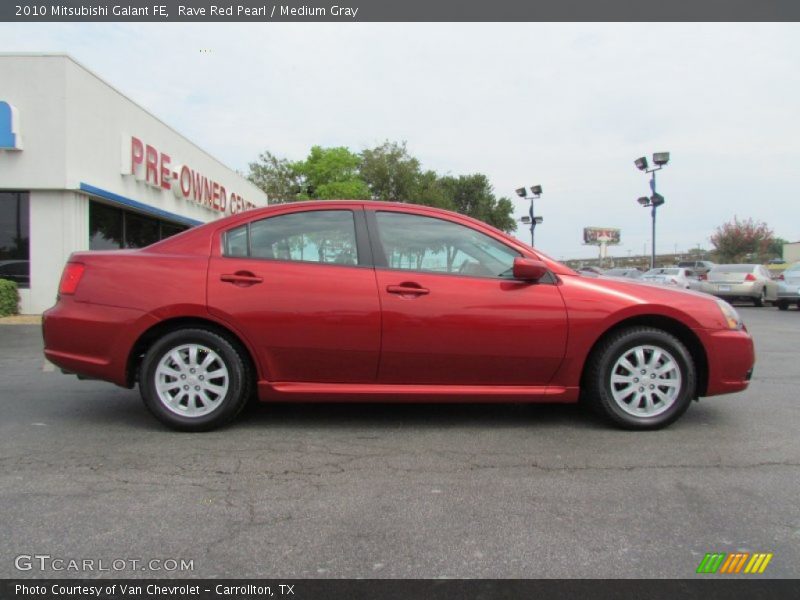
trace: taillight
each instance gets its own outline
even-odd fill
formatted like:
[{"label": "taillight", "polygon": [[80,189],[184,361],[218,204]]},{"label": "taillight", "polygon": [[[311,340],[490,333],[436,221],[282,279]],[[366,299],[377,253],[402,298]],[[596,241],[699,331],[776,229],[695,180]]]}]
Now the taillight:
[{"label": "taillight", "polygon": [[748,273],[745,278],[745,281],[756,281],[756,277],[751,273]]},{"label": "taillight", "polygon": [[64,295],[73,295],[75,292],[85,270],[85,265],[82,263],[73,263],[71,262],[66,265],[63,272],[59,288],[59,294]]},{"label": "taillight", "polygon": [[702,281],[706,281],[708,278],[707,274],[700,274],[698,278],[698,279]]},{"label": "taillight", "polygon": [[670,281],[671,284],[677,285],[678,283],[679,282],[675,279],[673,277]]},{"label": "taillight", "polygon": [[785,280],[784,274],[782,272],[777,278],[778,280],[783,281]]}]

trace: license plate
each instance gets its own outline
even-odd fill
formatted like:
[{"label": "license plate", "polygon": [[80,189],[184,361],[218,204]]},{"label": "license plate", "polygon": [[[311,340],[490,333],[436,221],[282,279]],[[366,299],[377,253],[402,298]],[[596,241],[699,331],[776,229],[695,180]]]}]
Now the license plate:
[{"label": "license plate", "polygon": [[726,291],[731,291],[731,286],[727,285],[720,285],[719,287],[719,291],[728,292]]}]

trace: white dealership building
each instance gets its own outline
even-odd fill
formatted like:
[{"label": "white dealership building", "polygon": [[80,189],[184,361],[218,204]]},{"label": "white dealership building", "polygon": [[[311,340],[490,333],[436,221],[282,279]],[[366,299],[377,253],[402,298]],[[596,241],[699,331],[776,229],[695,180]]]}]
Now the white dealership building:
[{"label": "white dealership building", "polygon": [[21,313],[38,314],[54,303],[61,271],[71,252],[79,250],[133,248],[144,246],[190,227],[240,211],[268,204],[266,195],[246,179],[223,164],[71,58],[60,54],[0,54],[0,277],[15,280],[20,286]]}]

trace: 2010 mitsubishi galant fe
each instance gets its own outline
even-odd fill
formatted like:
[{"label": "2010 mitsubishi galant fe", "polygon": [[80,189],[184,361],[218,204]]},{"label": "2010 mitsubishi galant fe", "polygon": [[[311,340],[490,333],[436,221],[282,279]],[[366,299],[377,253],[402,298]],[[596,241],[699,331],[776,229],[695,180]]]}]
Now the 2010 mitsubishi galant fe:
[{"label": "2010 mitsubishi galant fe", "polygon": [[66,372],[132,387],[138,383],[145,406],[162,422],[178,430],[209,430],[233,419],[252,395],[263,401],[534,402],[569,403],[583,399],[613,423],[629,429],[654,429],[675,421],[695,398],[739,391],[747,388],[754,362],[753,342],[737,313],[728,303],[708,295],[622,280],[584,277],[527,245],[479,221],[450,212],[423,206],[365,201],[325,201],[275,205],[216,220],[139,250],[75,252],[64,269],[56,305],[43,315],[45,356]]}]

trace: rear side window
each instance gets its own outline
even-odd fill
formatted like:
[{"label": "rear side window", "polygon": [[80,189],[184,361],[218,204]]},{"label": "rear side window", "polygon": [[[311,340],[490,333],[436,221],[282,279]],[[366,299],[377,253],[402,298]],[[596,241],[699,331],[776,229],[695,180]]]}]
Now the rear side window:
[{"label": "rear side window", "polygon": [[354,218],[352,211],[346,210],[331,210],[329,211],[310,211],[277,216],[264,219],[230,230],[225,234],[224,255],[232,257],[244,257],[348,265],[359,265]]}]

